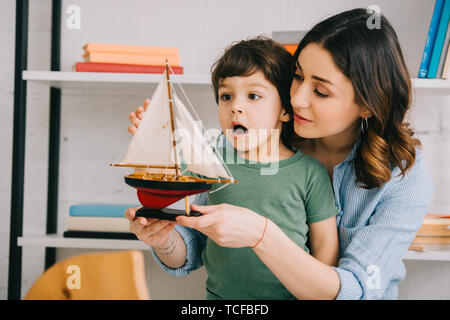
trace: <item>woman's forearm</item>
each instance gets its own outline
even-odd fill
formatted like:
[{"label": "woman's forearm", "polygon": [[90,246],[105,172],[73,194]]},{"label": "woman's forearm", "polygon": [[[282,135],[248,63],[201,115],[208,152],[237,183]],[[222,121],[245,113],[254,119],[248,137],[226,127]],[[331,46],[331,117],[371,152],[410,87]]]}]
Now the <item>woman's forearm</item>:
[{"label": "woman's forearm", "polygon": [[254,250],[260,259],[295,297],[299,299],[335,299],[338,294],[340,287],[340,283],[339,276],[332,267],[323,263],[311,256],[286,236],[286,234],[273,222],[269,221],[266,232],[262,240]]},{"label": "woman's forearm", "polygon": [[176,269],[182,267],[186,262],[186,246],[180,234],[176,230],[172,230],[169,239],[164,247],[154,247],[154,251],[161,261],[163,263],[169,268]]}]

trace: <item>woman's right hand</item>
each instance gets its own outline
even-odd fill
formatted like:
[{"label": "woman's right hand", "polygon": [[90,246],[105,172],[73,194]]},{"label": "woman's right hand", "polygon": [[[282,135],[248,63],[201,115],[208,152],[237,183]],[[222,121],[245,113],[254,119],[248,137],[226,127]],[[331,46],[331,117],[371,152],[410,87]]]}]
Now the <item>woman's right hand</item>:
[{"label": "woman's right hand", "polygon": [[161,248],[165,247],[170,237],[171,232],[174,228],[175,222],[171,221],[154,219],[142,217],[136,217],[136,211],[140,208],[130,208],[125,211],[125,216],[130,222],[130,232],[134,233],[139,240],[155,248]]},{"label": "woman's right hand", "polygon": [[146,99],[144,102],[143,106],[141,106],[137,107],[135,111],[130,113],[129,117],[129,121],[133,124],[128,126],[128,132],[134,135],[142,119],[147,108],[150,103],[150,99]]}]

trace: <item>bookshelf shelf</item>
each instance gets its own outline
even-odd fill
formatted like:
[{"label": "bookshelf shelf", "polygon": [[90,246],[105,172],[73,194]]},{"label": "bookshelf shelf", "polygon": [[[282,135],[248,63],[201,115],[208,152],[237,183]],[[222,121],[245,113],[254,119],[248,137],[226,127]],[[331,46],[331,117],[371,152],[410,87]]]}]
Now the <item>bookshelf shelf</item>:
[{"label": "bookshelf shelf", "polygon": [[449,250],[437,251],[424,251],[422,252],[408,250],[403,259],[404,260],[412,260],[433,261],[445,261],[450,262],[450,247]]},{"label": "bookshelf shelf", "polygon": [[[23,71],[23,79],[29,81],[37,82],[54,87],[64,89],[90,89],[107,88],[111,89],[117,87],[125,89],[136,89],[147,88],[148,84],[156,84],[160,82],[161,78],[161,74],[143,74],[121,73],[96,73],[84,72],[62,71]],[[434,89],[438,88],[443,89],[450,89],[450,80],[440,79],[426,79],[412,78],[413,88],[428,89]],[[210,75],[195,75],[183,74],[174,76],[181,84],[188,85],[211,85],[211,80]]]},{"label": "bookshelf shelf", "polygon": [[145,244],[138,240],[129,240],[107,239],[70,238],[66,238],[59,234],[50,234],[48,235],[26,236],[18,237],[18,245],[23,247],[26,246],[61,248],[99,249],[105,249],[128,250],[134,249],[143,250],[147,250],[150,248]]},{"label": "bookshelf shelf", "polygon": [[[23,80],[36,82],[62,89],[80,89],[84,90],[95,89],[115,89],[119,88],[124,89],[147,89],[149,84],[158,84],[161,80],[162,74],[156,74],[119,73],[98,73],[84,72],[62,71],[23,71]],[[189,75],[183,74],[181,75],[174,75],[174,78],[180,83],[184,85],[211,85],[211,79],[209,75]]]},{"label": "bookshelf shelf", "polygon": [[444,79],[429,79],[417,78],[413,78],[412,81],[413,87],[417,89],[450,89],[450,80]]},{"label": "bookshelf shelf", "polygon": [[[147,250],[150,248],[142,242],[137,240],[98,239],[76,238],[65,238],[59,234],[52,234],[50,235],[26,236],[18,237],[18,245],[24,247],[32,246],[37,247],[69,248],[90,249],[103,249],[126,250],[134,249],[141,250]],[[450,249],[446,251],[426,251],[422,252],[412,251],[408,251],[403,258],[404,261],[450,261]]]}]

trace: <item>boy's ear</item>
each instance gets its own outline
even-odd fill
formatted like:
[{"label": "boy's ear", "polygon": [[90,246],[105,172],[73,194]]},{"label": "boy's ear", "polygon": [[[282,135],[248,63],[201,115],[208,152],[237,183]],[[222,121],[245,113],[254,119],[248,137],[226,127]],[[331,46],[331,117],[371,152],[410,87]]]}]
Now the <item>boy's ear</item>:
[{"label": "boy's ear", "polygon": [[279,120],[283,122],[289,122],[291,117],[290,116],[288,112],[287,112],[283,107],[280,113]]}]

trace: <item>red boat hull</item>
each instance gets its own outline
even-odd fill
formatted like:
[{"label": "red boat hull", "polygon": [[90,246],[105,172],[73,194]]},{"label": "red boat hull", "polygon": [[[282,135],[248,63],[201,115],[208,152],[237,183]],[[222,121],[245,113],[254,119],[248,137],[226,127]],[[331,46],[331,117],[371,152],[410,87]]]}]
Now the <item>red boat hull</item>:
[{"label": "red boat hull", "polygon": [[138,198],[141,204],[145,207],[156,209],[160,209],[165,208],[170,205],[180,200],[186,196],[204,192],[209,190],[207,189],[203,190],[185,191],[163,190],[152,189],[138,188],[137,192]]},{"label": "red boat hull", "polygon": [[155,209],[162,209],[180,200],[186,196],[206,192],[211,188],[211,185],[204,182],[186,182],[158,181],[139,179],[133,178],[129,176],[125,176],[125,182],[129,185],[137,189],[137,195],[140,202],[144,207]]}]

